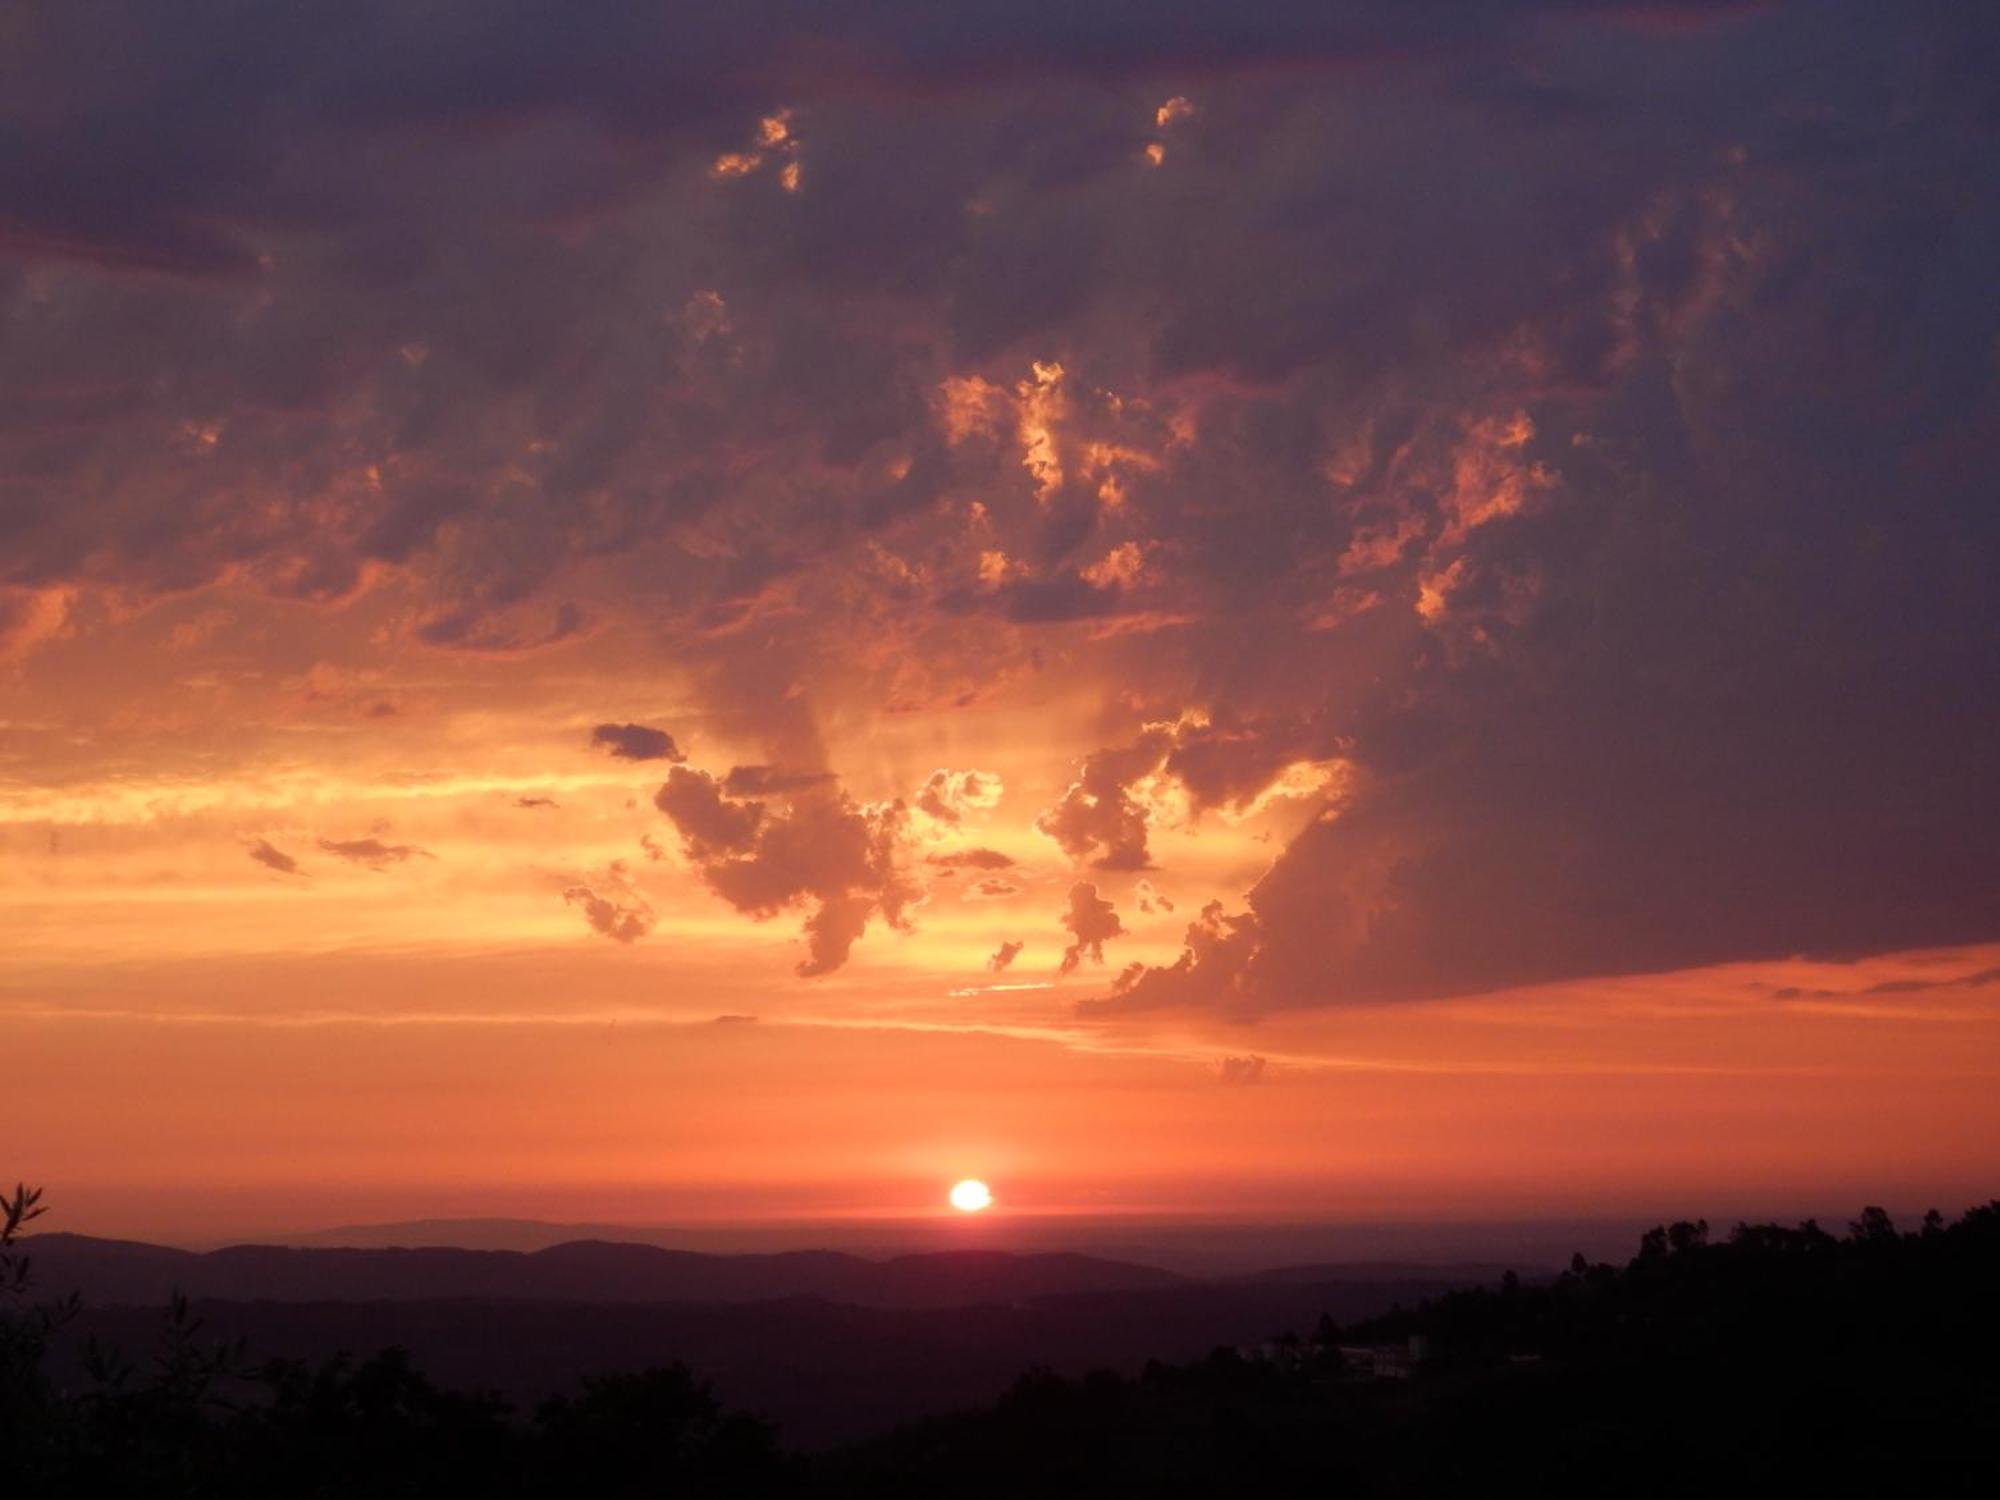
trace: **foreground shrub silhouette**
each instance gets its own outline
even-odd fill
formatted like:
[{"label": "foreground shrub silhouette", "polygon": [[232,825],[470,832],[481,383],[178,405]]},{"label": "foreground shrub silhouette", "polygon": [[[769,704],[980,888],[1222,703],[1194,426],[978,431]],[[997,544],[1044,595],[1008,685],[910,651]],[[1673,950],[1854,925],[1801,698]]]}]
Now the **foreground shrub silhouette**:
[{"label": "foreground shrub silhouette", "polygon": [[[990,1411],[921,1422],[823,1462],[820,1482],[841,1496],[1222,1496],[1255,1492],[1438,1496],[1508,1492],[1571,1496],[2000,1494],[2000,1202],[1902,1234],[1879,1208],[1866,1210],[1843,1238],[1817,1226],[1742,1225],[1718,1243],[1700,1220],[1652,1229],[1624,1268],[1583,1261],[1547,1284],[1474,1288],[1341,1331],[1328,1322],[1306,1339],[1279,1340],[1250,1356],[1224,1349],[1194,1366],[1150,1366],[1139,1378],[1029,1376]],[[1410,1380],[1363,1379],[1343,1361],[1342,1345],[1429,1351]]]},{"label": "foreground shrub silhouette", "polygon": [[96,1497],[308,1497],[347,1500],[410,1496],[635,1496],[740,1497],[783,1496],[793,1476],[772,1425],[721,1409],[705,1385],[679,1364],[588,1381],[577,1395],[547,1404],[527,1420],[495,1397],[440,1390],[394,1348],[364,1360],[250,1362],[243,1349],[207,1342],[188,1302],[177,1296],[166,1310],[151,1358],[137,1363],[120,1351],[91,1348],[83,1359],[90,1383],[81,1391],[56,1391],[44,1372],[45,1355],[73,1305],[35,1302],[31,1258],[21,1252],[20,1230],[43,1211],[39,1192],[22,1187],[0,1209],[0,1495],[90,1500]]},{"label": "foreground shrub silhouette", "polygon": [[147,1361],[93,1350],[85,1389],[55,1390],[44,1369],[68,1309],[37,1303],[20,1231],[40,1213],[39,1196],[22,1187],[0,1202],[0,1475],[6,1495],[287,1497],[516,1496],[865,1497],[1231,1496],[1259,1492],[1427,1497],[1515,1490],[1554,1496],[1994,1494],[2000,1481],[2000,1202],[1905,1232],[1872,1207],[1839,1235],[1817,1226],[1741,1225],[1719,1240],[1701,1220],[1656,1227],[1622,1268],[1581,1259],[1549,1282],[1468,1289],[1343,1330],[1324,1317],[1308,1334],[1127,1376],[1027,1373],[990,1409],[921,1421],[835,1453],[789,1457],[770,1423],[723,1410],[699,1379],[679,1365],[605,1376],[526,1415],[489,1396],[440,1390],[394,1349],[368,1359],[258,1363],[207,1340],[186,1302],[175,1299]]},{"label": "foreground shrub silhouette", "polygon": [[579,1494],[613,1497],[673,1494],[776,1493],[788,1477],[779,1452],[776,1429],[756,1418],[721,1411],[710,1393],[683,1367],[678,1366],[587,1380],[580,1395],[546,1404],[538,1414],[541,1468],[548,1478],[573,1484]]},{"label": "foreground shrub silhouette", "polygon": [[25,1226],[45,1213],[40,1190],[18,1185],[11,1195],[0,1194],[0,1488],[27,1493],[46,1483],[55,1466],[53,1444],[65,1414],[41,1373],[49,1340],[66,1319],[70,1306],[36,1305],[32,1300],[31,1260],[17,1245]]}]

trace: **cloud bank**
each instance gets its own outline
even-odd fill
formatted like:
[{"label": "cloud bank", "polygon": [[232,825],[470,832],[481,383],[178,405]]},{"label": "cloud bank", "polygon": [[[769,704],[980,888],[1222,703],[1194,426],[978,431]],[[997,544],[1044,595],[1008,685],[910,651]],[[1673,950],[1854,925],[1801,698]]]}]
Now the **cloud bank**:
[{"label": "cloud bank", "polygon": [[[593,669],[687,680],[702,730],[750,747],[733,770],[695,770],[665,729],[607,721],[590,738],[611,759],[669,766],[654,800],[703,886],[749,919],[799,914],[809,975],[837,968],[868,926],[909,923],[911,831],[1024,849],[1038,832],[1074,870],[1064,967],[1101,955],[1133,876],[1162,869],[1200,911],[1176,960],[1127,970],[1091,1015],[1387,1001],[1598,973],[1979,941],[2000,932],[2000,626],[1996,620],[2000,198],[2000,26],[1989,6],[1699,3],[1341,4],[758,3],[596,16],[533,0],[506,7],[301,4],[260,22],[231,7],[53,9],[6,49],[0,119],[0,660],[12,674],[159,606],[211,591],[276,612],[274,636],[423,659],[440,675]],[[1045,745],[1049,793],[1015,808],[987,764],[925,748],[899,803],[862,801],[828,744],[901,716],[1033,715],[1052,700],[1099,704],[1089,741]],[[1181,841],[1290,808],[1261,874],[1215,891],[1182,880]],[[244,661],[264,638],[226,615],[179,646],[193,670]],[[585,881],[565,893],[600,933],[631,942],[652,918]],[[375,868],[419,852],[364,839],[323,848]],[[249,857],[294,874],[293,856],[260,841]]]}]

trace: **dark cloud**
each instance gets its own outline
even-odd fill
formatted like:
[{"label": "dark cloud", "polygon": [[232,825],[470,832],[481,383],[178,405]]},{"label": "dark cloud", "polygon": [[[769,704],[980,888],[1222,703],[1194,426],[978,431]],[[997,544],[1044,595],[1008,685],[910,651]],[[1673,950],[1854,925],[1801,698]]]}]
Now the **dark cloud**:
[{"label": "dark cloud", "polygon": [[1127,603],[1125,591],[1116,584],[1100,584],[1076,574],[1059,574],[1053,577],[1010,580],[987,592],[945,595],[939,601],[947,609],[995,608],[1010,621],[1025,624],[1054,624],[1105,619],[1122,613]]},{"label": "dark cloud", "polygon": [[766,765],[742,765],[731,768],[723,779],[722,790],[728,796],[742,798],[779,795],[828,785],[837,779],[834,773],[825,771],[801,771]]},{"label": "dark cloud", "polygon": [[1005,941],[988,959],[986,966],[989,971],[996,973],[1004,972],[1024,950],[1025,945],[1021,940]]},{"label": "dark cloud", "polygon": [[1195,813],[1223,804],[1242,808],[1262,793],[1295,761],[1332,751],[1331,737],[1297,721],[1239,722],[1233,718],[1221,724],[1199,719],[1148,724],[1130,743],[1097,751],[1085,759],[1078,778],[1058,802],[1039,817],[1036,826],[1076,859],[1091,858],[1096,867],[1115,870],[1152,869],[1149,847],[1150,813],[1135,791],[1147,778],[1162,775],[1181,784]]},{"label": "dark cloud", "polygon": [[1103,943],[1125,932],[1111,901],[1099,897],[1095,885],[1078,882],[1069,892],[1067,911],[1062,916],[1062,924],[1072,935],[1072,941],[1065,949],[1060,962],[1060,972],[1068,974],[1086,957],[1099,964],[1104,962]]},{"label": "dark cloud", "polygon": [[250,858],[279,873],[288,875],[302,873],[301,867],[294,857],[262,838],[255,840],[248,851]]},{"label": "dark cloud", "polygon": [[546,796],[536,795],[522,795],[515,799],[515,806],[524,809],[556,808],[561,805],[554,799]]},{"label": "dark cloud", "polygon": [[732,799],[709,773],[676,766],[654,799],[682,836],[684,851],[710,889],[738,910],[763,920],[790,909],[803,909],[808,955],[796,968],[807,978],[839,969],[871,919],[879,917],[893,927],[907,926],[906,909],[921,893],[901,867],[908,814],[902,803],[864,807],[834,787],[806,787],[781,804]]},{"label": "dark cloud", "polygon": [[[1803,953],[1832,957],[1975,940],[1995,921],[1994,887],[1979,876],[1988,858],[1968,826],[1909,785],[1895,792],[1897,770],[1929,758],[1940,776],[1960,752],[1941,724],[1926,730],[1912,696],[1880,683],[1878,705],[1904,704],[1910,716],[1864,727],[1851,700],[1813,700],[1810,666],[1798,661],[1794,681],[1754,689],[1790,706],[1778,720],[1743,700],[1718,705],[1693,690],[1658,706],[1629,695],[1623,725],[1576,723],[1577,705],[1538,695],[1481,705],[1477,732],[1441,739],[1301,833],[1253,890],[1241,916],[1210,907],[1177,964],[1127,978],[1095,1011],[1195,1005],[1240,1009],[1466,993],[1515,984]],[[1958,809],[1991,799],[1969,780],[1959,782]],[[1919,758],[1904,734],[1930,743]]]},{"label": "dark cloud", "polygon": [[[388,569],[422,574],[430,604],[412,630],[439,648],[505,653],[563,644],[591,628],[580,604],[550,592],[566,564],[623,557],[698,618],[739,612],[846,534],[921,515],[955,475],[925,427],[938,370],[910,360],[909,321],[929,318],[966,361],[985,360],[1088,311],[1112,271],[1195,325],[1237,289],[1213,284],[1212,250],[1183,219],[1184,189],[1136,198],[1131,177],[1167,72],[1260,97],[1240,76],[1277,67],[1310,93],[1318,68],[1366,61],[1404,73],[1533,38],[1538,7],[1505,19],[1480,0],[1405,22],[1374,6],[1118,5],[1084,22],[1059,5],[954,6],[949,20],[905,3],[686,5],[668,15],[574,18],[563,6],[526,0],[497,19],[471,5],[309,4],[254,26],[224,7],[199,7],[165,26],[144,5],[114,3],[48,17],[11,41],[0,120],[0,255],[77,269],[11,309],[0,384],[49,498],[7,518],[5,554],[24,582],[96,577],[142,591],[177,591],[238,571],[285,597],[336,603]],[[1118,612],[1127,584],[1052,565],[993,589],[991,602],[1014,620],[1053,622]],[[701,170],[784,104],[797,107],[806,192],[788,193],[772,171],[729,185]],[[688,551],[680,528],[730,503],[770,521]],[[904,315],[863,331],[842,318],[839,298],[859,289],[896,298]],[[869,455],[897,443],[916,454],[892,484],[866,477]],[[1261,122],[1218,107],[1203,127],[1247,145]],[[1534,73],[1501,61],[1485,90],[1517,97]],[[1092,97],[1062,86],[1079,68],[1114,85]],[[1301,247],[1299,225],[1272,222],[1273,255]],[[747,472],[730,456],[776,436],[778,448]],[[1179,364],[1213,335],[1171,329]],[[1220,201],[1223,223],[1260,207],[1241,191]],[[1317,210],[1322,200],[1289,180],[1265,187]],[[1090,513],[1066,504],[1062,526],[1087,533]],[[1185,251],[1146,254],[1176,224]],[[1283,315],[1268,291],[1245,314]],[[1352,226],[1310,224],[1324,242]]]},{"label": "dark cloud", "polygon": [[1016,860],[1000,851],[979,847],[935,852],[925,856],[926,863],[941,867],[946,874],[963,867],[991,871],[1014,868]]},{"label": "dark cloud", "polygon": [[1210,902],[1187,930],[1184,952],[1174,965],[1160,968],[1134,963],[1120,973],[1111,996],[1079,1003],[1079,1013],[1098,1016],[1158,1009],[1204,1008],[1236,1013],[1254,1011],[1270,1002],[1252,978],[1252,966],[1261,956],[1261,928],[1255,913],[1229,917],[1220,902]]},{"label": "dark cloud", "polygon": [[1074,859],[1096,858],[1091,862],[1104,869],[1129,870],[1151,868],[1148,846],[1148,814],[1130,792],[1131,785],[1159,768],[1171,739],[1166,729],[1150,728],[1129,746],[1098,751],[1085,759],[1078,779],[1057,803],[1038,818],[1035,827],[1054,840]]},{"label": "dark cloud", "polygon": [[323,838],[317,840],[317,846],[322,852],[377,870],[385,869],[391,865],[405,863],[414,857],[435,858],[430,852],[412,845],[388,844],[376,838],[371,837],[355,840],[334,840]]},{"label": "dark cloud", "polygon": [[676,766],[654,796],[655,806],[668,816],[683,839],[690,858],[700,863],[747,852],[754,847],[766,812],[763,802],[738,800],[728,795],[707,772]]},{"label": "dark cloud", "polygon": [[1024,888],[1011,880],[988,875],[973,883],[965,892],[965,900],[992,900],[1009,899],[1022,893]]},{"label": "dark cloud", "polygon": [[2000,966],[1958,975],[1932,979],[1903,979],[1883,981],[1853,989],[1808,988],[1793,986],[1780,987],[1773,992],[1773,998],[1782,1000],[1805,999],[1845,999],[1926,993],[1941,990],[1979,988],[2000,983]]},{"label": "dark cloud", "polygon": [[682,761],[686,758],[678,748],[672,736],[663,730],[634,723],[604,723],[596,726],[591,733],[591,745],[605,749],[612,757],[638,761],[655,760]]},{"label": "dark cloud", "polygon": [[1339,740],[1316,721],[1297,718],[1262,718],[1248,721],[1228,714],[1215,719],[1177,724],[1162,768],[1181,783],[1197,811],[1220,807],[1242,808],[1260,796],[1287,767],[1297,762],[1323,760],[1339,752]]},{"label": "dark cloud", "polygon": [[526,622],[483,606],[467,605],[449,609],[418,624],[413,635],[424,644],[484,654],[511,655],[539,650],[568,642],[585,633],[590,623],[582,610],[573,603],[561,602],[548,614],[546,623],[541,623],[538,610]]},{"label": "dark cloud", "polygon": [[578,884],[567,888],[564,893],[565,902],[581,909],[592,930],[621,944],[632,944],[651,931],[657,919],[653,909],[643,898],[628,890],[603,895],[588,885]]}]

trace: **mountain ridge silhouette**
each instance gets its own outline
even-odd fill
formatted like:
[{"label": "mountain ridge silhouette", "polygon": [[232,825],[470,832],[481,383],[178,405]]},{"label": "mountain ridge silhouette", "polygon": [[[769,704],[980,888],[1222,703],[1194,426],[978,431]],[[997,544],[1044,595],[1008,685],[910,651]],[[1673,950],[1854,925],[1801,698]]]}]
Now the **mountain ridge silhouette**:
[{"label": "mountain ridge silhouette", "polygon": [[567,1241],[533,1251],[427,1246],[364,1248],[239,1244],[203,1251],[51,1232],[25,1240],[39,1284],[58,1295],[73,1291],[101,1305],[158,1304],[173,1295],[236,1301],[412,1301],[459,1297],[504,1300],[603,1302],[747,1302],[809,1297],[867,1307],[952,1307],[1085,1292],[1136,1290],[1182,1284],[1188,1278],[1155,1267],[1068,1252],[1016,1252],[972,1249],[925,1252],[873,1259],[835,1250],[792,1250],[754,1254],[719,1255],[640,1243],[591,1239]]}]

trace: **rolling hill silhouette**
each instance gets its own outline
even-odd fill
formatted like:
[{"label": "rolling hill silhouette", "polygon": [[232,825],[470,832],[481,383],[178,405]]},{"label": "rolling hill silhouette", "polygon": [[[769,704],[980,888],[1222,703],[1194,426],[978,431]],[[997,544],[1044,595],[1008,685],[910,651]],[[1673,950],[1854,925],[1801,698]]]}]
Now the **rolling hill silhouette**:
[{"label": "rolling hill silhouette", "polygon": [[237,1301],[395,1301],[457,1298],[583,1302],[748,1302],[807,1297],[864,1307],[931,1308],[1014,1302],[1055,1295],[1149,1289],[1179,1284],[1184,1278],[1152,1267],[1067,1253],[941,1252],[872,1260],[833,1250],[751,1255],[713,1255],[635,1243],[572,1241],[529,1252],[436,1247],[362,1249],[240,1245],[202,1252],[68,1234],[44,1234],[28,1242],[38,1283],[55,1294],[75,1291],[97,1305],[158,1305],[177,1291],[190,1297]]}]

